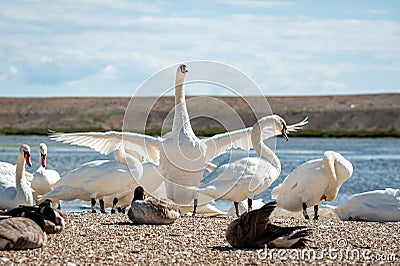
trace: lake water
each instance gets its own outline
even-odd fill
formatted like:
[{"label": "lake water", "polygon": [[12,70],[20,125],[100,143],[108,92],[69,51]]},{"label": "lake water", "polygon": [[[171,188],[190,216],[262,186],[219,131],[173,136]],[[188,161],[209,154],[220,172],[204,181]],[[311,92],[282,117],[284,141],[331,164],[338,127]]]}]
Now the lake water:
[{"label": "lake water", "polygon": [[[281,138],[278,138],[276,144],[276,152],[281,161],[282,171],[279,179],[268,189],[254,198],[263,198],[265,202],[271,199],[270,195],[273,187],[282,182],[285,177],[295,168],[305,161],[321,157],[326,150],[333,150],[339,152],[353,164],[354,170],[352,177],[343,184],[336,199],[328,204],[336,206],[348,199],[352,194],[372,190],[383,189],[387,187],[400,188],[400,139],[379,139],[327,138],[291,138],[288,143]],[[39,154],[38,149],[39,143],[44,142],[48,145],[47,169],[56,169],[62,176],[83,163],[94,160],[103,159],[112,159],[113,155],[104,156],[88,148],[73,146],[52,141],[47,136],[0,136],[0,160],[15,164],[19,146],[24,143],[29,144],[32,149],[32,160],[33,166],[26,169],[32,173],[39,167]],[[62,204],[65,211],[81,211],[89,206],[87,202],[83,204],[77,201]],[[226,201],[216,205],[225,208],[229,205]],[[216,159],[216,162],[226,159],[221,157]],[[275,144],[271,142],[269,146]]]}]

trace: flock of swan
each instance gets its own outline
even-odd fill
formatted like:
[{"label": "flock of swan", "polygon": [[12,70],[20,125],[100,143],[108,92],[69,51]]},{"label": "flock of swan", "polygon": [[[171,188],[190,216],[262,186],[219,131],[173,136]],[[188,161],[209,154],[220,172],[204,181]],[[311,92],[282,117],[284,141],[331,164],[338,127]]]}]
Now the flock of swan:
[{"label": "flock of swan", "polygon": [[[298,130],[308,123],[307,118],[300,122],[292,125],[287,125],[284,119],[277,115],[269,115],[260,119],[251,127],[200,139],[193,132],[185,101],[184,85],[187,69],[183,63],[177,68],[175,84],[175,106],[172,132],[162,137],[155,137],[136,133],[111,131],[107,132],[57,133],[50,136],[52,140],[91,148],[103,154],[114,153],[115,160],[98,160],[83,164],[62,177],[56,171],[46,169],[47,147],[43,142],[39,146],[41,166],[33,175],[25,171],[25,165],[31,166],[30,156],[31,148],[25,144],[20,147],[16,166],[5,162],[0,162],[0,209],[12,209],[22,205],[31,206],[49,198],[61,208],[60,201],[68,201],[78,199],[91,202],[92,211],[96,213],[95,204],[98,199],[101,212],[105,212],[105,207],[112,207],[113,214],[118,209],[124,212],[126,207],[130,207],[128,214],[129,218],[136,223],[171,223],[183,213],[218,215],[225,213],[207,203],[214,200],[222,199],[234,202],[235,214],[240,217],[239,204],[246,199],[248,207],[239,219],[249,221],[261,219],[265,222],[262,230],[273,226],[268,218],[275,206],[293,212],[303,211],[305,219],[309,219],[307,208],[314,207],[314,219],[318,219],[318,206],[323,200],[330,201],[335,199],[342,184],[351,177],[353,170],[351,162],[338,152],[326,151],[321,158],[305,162],[292,171],[281,184],[277,185],[272,191],[272,197],[275,201],[252,211],[254,197],[269,188],[278,178],[281,172],[281,164],[277,155],[264,143],[265,139],[281,135],[288,141],[288,133]],[[383,220],[389,216],[389,220],[400,220],[400,193],[390,190],[386,193],[379,192],[378,201],[385,202],[385,198],[389,193],[392,200],[391,205],[384,210],[392,209],[391,215],[381,215],[378,208],[358,205],[367,198],[376,203],[373,191],[366,196],[354,197],[334,211],[342,218],[350,219]],[[239,158],[216,166],[210,161],[233,148],[240,148],[244,150],[254,149],[258,156]],[[304,238],[306,232],[301,228],[293,228],[289,233],[297,231],[295,240],[289,243],[305,243]],[[232,245],[241,246],[238,241],[228,236],[228,232],[244,229],[232,224],[227,231],[227,239]],[[375,215],[366,217],[357,212],[366,212],[369,207]],[[152,196],[145,199],[144,194]],[[210,172],[204,177],[205,170]]]}]

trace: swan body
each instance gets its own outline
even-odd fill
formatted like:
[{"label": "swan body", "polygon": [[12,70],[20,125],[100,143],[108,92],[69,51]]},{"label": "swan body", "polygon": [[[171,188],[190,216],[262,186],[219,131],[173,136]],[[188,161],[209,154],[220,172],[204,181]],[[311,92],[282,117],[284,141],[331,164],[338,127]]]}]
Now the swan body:
[{"label": "swan body", "polygon": [[[142,164],[134,157],[126,154],[127,159],[133,167],[128,168],[126,164],[122,164],[116,160],[98,160],[85,163],[73,170],[57,182],[54,186],[53,191],[44,194],[42,198],[50,199],[53,201],[62,200],[69,201],[77,199],[85,201],[91,201],[97,199],[101,199],[100,203],[105,202],[109,204],[116,199],[120,206],[125,207],[129,205],[133,197],[133,191],[138,185],[135,179],[141,177],[143,170]],[[102,213],[105,209],[106,205],[101,207]],[[94,210],[94,204],[92,203],[92,210]]]},{"label": "swan body", "polygon": [[310,233],[306,230],[304,230],[302,226],[290,227],[283,227],[272,224],[269,219],[270,216],[276,206],[276,202],[271,202],[264,205],[262,208],[245,213],[235,220],[231,222],[226,230],[226,240],[235,248],[265,248],[265,246],[276,248],[296,248],[307,247],[308,241],[305,237]]},{"label": "swan body", "polygon": [[[203,173],[208,161],[232,148],[241,148],[249,150],[252,147],[250,139],[252,128],[248,128],[217,135],[210,138],[198,139],[191,128],[190,121],[186,106],[184,90],[184,83],[187,71],[186,66],[182,64],[177,68],[175,83],[175,109],[172,132],[163,138],[159,137],[153,137],[142,134],[126,132],[116,132],[112,131],[103,133],[95,132],[70,133],[66,134],[55,134],[50,137],[54,140],[72,144],[89,147],[103,154],[107,154],[116,150],[123,146],[127,152],[134,151],[142,158],[146,161],[153,163],[157,170],[165,181],[164,185],[167,197],[183,207],[188,205],[194,200],[194,191],[186,187],[191,186],[197,186],[203,177]],[[289,130],[297,130],[307,123],[306,119],[301,122],[287,128]],[[270,134],[280,134],[273,130]],[[145,185],[140,184],[147,190]]]},{"label": "swan body", "polygon": [[[16,165],[11,164],[7,162],[0,162],[0,183],[1,183],[9,185],[14,185],[15,187],[15,181],[16,181],[15,177],[16,169]],[[24,172],[25,177],[28,182],[32,182],[33,178],[34,178],[32,174],[26,171]]]},{"label": "swan body", "polygon": [[132,199],[131,207],[128,212],[128,216],[133,223],[140,224],[169,224],[173,223],[176,219],[180,217],[179,208],[175,204],[162,200],[151,197],[144,199],[144,189],[140,186],[135,189],[134,196],[133,201]]},{"label": "swan body", "polygon": [[[25,172],[25,162],[28,166],[32,166],[30,156],[31,149],[26,143],[19,148],[17,164],[15,168],[14,178],[14,182],[0,181],[0,209],[11,209],[17,207],[21,204],[28,205],[33,205],[33,200],[32,189],[30,185],[30,181],[27,180]],[[2,176],[0,180],[8,180],[9,177],[5,178]]]},{"label": "swan body", "polygon": [[335,199],[341,185],[352,175],[353,169],[351,162],[346,159],[339,153],[332,151],[325,151],[323,158],[311,160],[304,163],[295,169],[287,176],[283,182],[272,190],[272,198],[277,200],[277,206],[292,212],[298,212],[302,210],[306,219],[308,217],[306,210],[309,206],[314,206],[315,214],[314,219],[318,219],[318,206],[322,200],[331,201]]},{"label": "swan body", "polygon": [[[196,189],[200,193],[205,194],[215,199],[219,199],[230,200],[234,202],[237,210],[238,202],[248,199],[252,199],[254,195],[261,193],[266,189],[279,177],[281,170],[281,165],[279,159],[271,149],[263,143],[262,133],[262,129],[268,126],[272,126],[281,131],[284,137],[287,139],[286,130],[286,123],[280,116],[272,115],[261,119],[253,126],[252,137],[252,143],[255,150],[260,157],[247,157],[223,164],[219,166],[205,178],[204,178]],[[238,209],[236,214],[239,216]],[[250,203],[251,210],[251,200]]]},{"label": "swan body", "polygon": [[396,222],[400,221],[400,189],[387,188],[384,190],[375,190],[352,195],[348,200],[333,210],[342,220],[359,220],[381,222]]},{"label": "swan body", "polygon": [[33,175],[34,177],[31,184],[32,188],[34,191],[33,195],[35,202],[39,202],[38,195],[42,195],[52,190],[53,186],[56,182],[60,180],[60,176],[58,172],[53,170],[46,169],[47,150],[47,146],[45,143],[41,143],[39,146],[40,162],[42,163]]}]

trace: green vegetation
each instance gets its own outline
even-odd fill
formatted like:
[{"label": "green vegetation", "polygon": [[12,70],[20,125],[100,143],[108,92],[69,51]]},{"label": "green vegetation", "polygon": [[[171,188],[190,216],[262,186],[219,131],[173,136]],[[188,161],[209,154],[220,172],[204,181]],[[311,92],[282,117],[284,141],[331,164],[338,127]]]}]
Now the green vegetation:
[{"label": "green vegetation", "polygon": [[26,129],[25,129],[3,128],[5,129],[0,129],[0,135],[50,135],[48,134],[52,132],[50,131],[59,132],[69,132],[67,133],[76,132],[81,132],[85,131],[86,132],[93,131],[97,132],[106,131],[100,128],[88,128],[70,129],[72,128],[64,129],[45,129],[41,128],[37,129],[38,128]]}]

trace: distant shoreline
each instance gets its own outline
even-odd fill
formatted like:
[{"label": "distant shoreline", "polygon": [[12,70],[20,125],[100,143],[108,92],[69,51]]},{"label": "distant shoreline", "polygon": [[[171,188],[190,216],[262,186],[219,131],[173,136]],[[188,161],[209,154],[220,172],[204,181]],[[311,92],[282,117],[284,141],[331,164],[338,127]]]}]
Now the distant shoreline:
[{"label": "distant shoreline", "polygon": [[[344,131],[336,130],[301,130],[297,132],[290,133],[290,137],[330,138],[400,138],[400,130],[389,129],[387,130],[342,130]],[[52,133],[47,130],[39,129],[20,129],[22,130],[14,129],[0,129],[0,135],[7,136],[15,135],[22,136],[46,136]],[[97,128],[84,128],[81,130],[58,130],[55,132],[62,132],[66,133],[77,132],[105,132],[105,130]],[[209,137],[219,133],[223,133],[223,131],[217,130],[203,131],[205,130],[198,131],[194,130],[195,134],[199,136]],[[146,130],[146,134],[156,136],[160,136],[161,130],[159,129],[150,129]]]},{"label": "distant shoreline", "polygon": [[[288,96],[244,97],[246,98],[234,97],[206,96],[215,99],[232,109],[239,116],[245,127],[252,126],[258,118],[269,114],[271,109],[273,113],[281,115],[289,124],[299,122],[308,116],[309,124],[304,129],[291,134],[292,136],[315,137],[400,137],[400,94],[395,92],[390,94],[340,95],[328,96]],[[122,130],[123,120],[128,104],[132,102],[130,97],[63,97],[21,98],[0,97],[0,135],[47,135],[50,130],[62,132]],[[174,97],[147,97],[133,98],[141,100],[134,102],[134,108],[130,107],[129,120],[138,123],[128,130],[153,135],[160,135],[161,127],[165,126],[164,133],[171,126],[172,118],[170,113],[174,106]],[[212,103],[208,106],[206,101],[196,101],[196,96],[187,96],[188,108],[192,126],[197,135],[208,136],[227,131],[222,125],[233,116]],[[220,122],[203,116],[205,110],[212,114],[217,114],[221,117]],[[150,114],[144,112],[152,106]],[[251,98],[251,105],[246,101]],[[270,106],[265,106],[266,100]],[[143,123],[145,117],[145,130]]]}]

